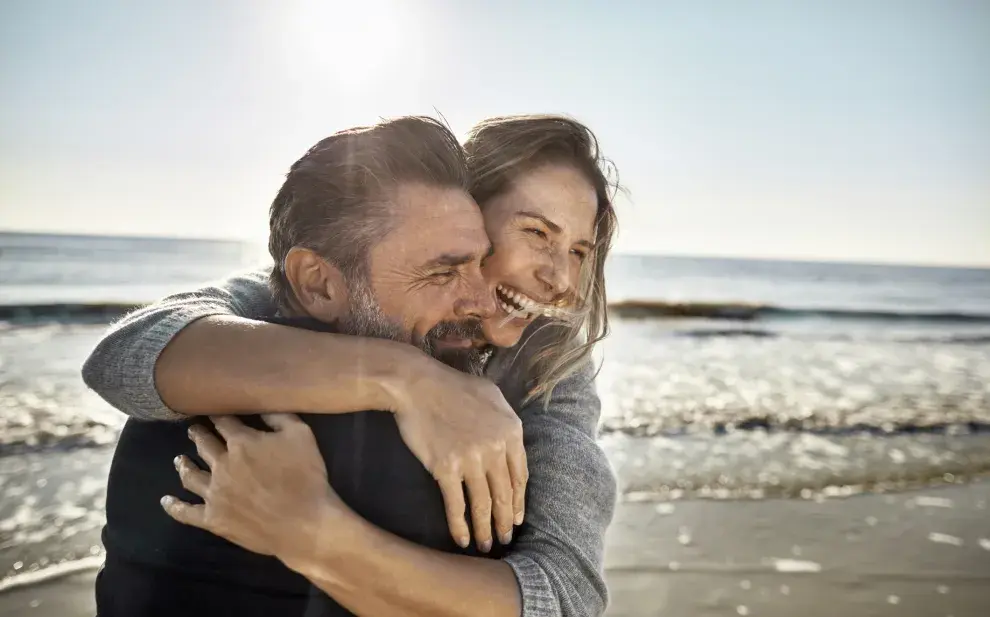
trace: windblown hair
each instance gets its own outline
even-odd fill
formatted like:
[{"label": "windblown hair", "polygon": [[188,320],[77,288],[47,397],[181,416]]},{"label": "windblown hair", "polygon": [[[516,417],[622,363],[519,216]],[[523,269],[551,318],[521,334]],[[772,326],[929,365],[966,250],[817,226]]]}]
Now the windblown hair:
[{"label": "windblown hair", "polygon": [[308,248],[339,268],[348,281],[367,276],[369,250],[394,229],[392,193],[400,182],[420,182],[433,186],[469,189],[469,177],[463,148],[447,126],[432,118],[412,116],[382,122],[374,126],[344,130],[321,140],[291,167],[281,188],[271,205],[269,251],[275,263],[269,283],[277,307],[285,307],[293,294],[283,265],[289,252],[294,247]]},{"label": "windblown hair", "polygon": [[544,404],[548,403],[554,388],[560,381],[574,373],[590,358],[594,345],[602,340],[609,332],[605,283],[605,264],[617,227],[613,200],[619,188],[616,166],[601,154],[597,139],[589,128],[573,119],[556,115],[522,115],[490,118],[473,127],[464,146],[472,179],[471,193],[482,209],[495,197],[507,191],[518,177],[547,164],[570,165],[584,176],[595,189],[598,205],[595,227],[595,250],[583,269],[571,319],[555,322],[537,321],[537,334],[528,333],[528,343],[538,341],[537,348],[526,354],[529,360],[526,401],[541,399]]}]

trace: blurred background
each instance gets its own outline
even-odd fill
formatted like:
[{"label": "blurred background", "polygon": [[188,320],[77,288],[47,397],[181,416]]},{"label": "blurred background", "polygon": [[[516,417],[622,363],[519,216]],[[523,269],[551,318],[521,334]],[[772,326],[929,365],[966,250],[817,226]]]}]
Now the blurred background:
[{"label": "blurred background", "polygon": [[619,239],[608,273],[614,332],[601,349],[602,441],[617,471],[622,494],[606,552],[613,615],[985,615],[990,602],[990,491],[982,478],[990,468],[990,6],[984,0],[487,2],[433,0],[141,2],[0,2],[0,526],[0,615],[92,615],[92,573],[102,558],[99,537],[108,464],[123,417],[82,385],[79,366],[111,321],[133,307],[266,262],[267,210],[290,164],[322,137],[341,129],[405,114],[442,115],[460,136],[488,115],[565,112],[590,126],[620,172]]}]

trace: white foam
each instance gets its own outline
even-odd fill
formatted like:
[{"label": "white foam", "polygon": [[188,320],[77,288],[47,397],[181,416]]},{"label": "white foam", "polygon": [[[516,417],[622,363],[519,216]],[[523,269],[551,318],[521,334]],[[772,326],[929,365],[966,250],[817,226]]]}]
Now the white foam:
[{"label": "white foam", "polygon": [[660,515],[667,515],[672,514],[675,510],[674,505],[669,503],[659,503],[655,508],[655,512]]},{"label": "white foam", "polygon": [[104,561],[104,555],[98,555],[62,563],[37,570],[14,575],[0,580],[0,593],[15,588],[45,582],[57,578],[101,567]]},{"label": "white foam", "polygon": [[946,534],[935,532],[929,533],[928,539],[933,542],[938,543],[947,544],[955,546],[963,546],[963,540],[958,537]]},{"label": "white foam", "polygon": [[822,568],[821,564],[811,561],[806,560],[784,559],[773,559],[772,561],[775,571],[783,573],[814,573],[821,572]]},{"label": "white foam", "polygon": [[922,496],[918,496],[913,499],[915,504],[922,507],[929,507],[952,508],[954,507],[954,502],[950,499],[938,497]]}]

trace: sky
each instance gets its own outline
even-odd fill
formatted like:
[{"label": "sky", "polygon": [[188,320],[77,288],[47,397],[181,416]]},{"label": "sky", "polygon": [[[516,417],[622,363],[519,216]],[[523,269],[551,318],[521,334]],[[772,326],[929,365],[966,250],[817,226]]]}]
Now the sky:
[{"label": "sky", "polygon": [[442,114],[459,135],[485,116],[539,112],[567,113],[591,126],[629,193],[618,200],[620,252],[990,266],[990,2],[979,0],[704,1],[476,2],[465,0],[275,0],[68,1],[24,0],[0,6],[0,229],[51,232],[265,239],[268,208],[288,168],[309,146],[336,130],[404,114]]}]

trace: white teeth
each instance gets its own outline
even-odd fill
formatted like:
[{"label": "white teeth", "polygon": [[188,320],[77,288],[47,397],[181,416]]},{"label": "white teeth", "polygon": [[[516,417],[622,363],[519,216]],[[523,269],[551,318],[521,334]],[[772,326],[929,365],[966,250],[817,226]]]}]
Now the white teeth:
[{"label": "white teeth", "polygon": [[537,315],[542,315],[553,318],[562,316],[563,312],[554,307],[542,305],[534,300],[514,290],[505,287],[499,283],[496,288],[501,294],[509,299],[524,310],[514,307],[500,299],[498,300],[500,308],[510,315],[519,316],[528,319]]},{"label": "white teeth", "polygon": [[517,306],[513,306],[498,298],[498,303],[500,307],[504,312],[513,317],[520,317],[528,320],[533,315],[529,312],[516,307],[524,307],[529,304],[523,301],[529,299],[513,292],[498,284],[497,289],[503,295],[511,300]]},{"label": "white teeth", "polygon": [[517,291],[506,288],[498,284],[497,289],[522,307],[529,307],[538,304],[537,302]]},{"label": "white teeth", "polygon": [[521,311],[505,303],[500,300],[499,303],[500,308],[506,313],[511,316],[517,316],[527,319],[532,316],[530,313]]}]

